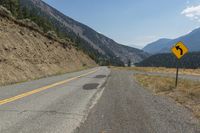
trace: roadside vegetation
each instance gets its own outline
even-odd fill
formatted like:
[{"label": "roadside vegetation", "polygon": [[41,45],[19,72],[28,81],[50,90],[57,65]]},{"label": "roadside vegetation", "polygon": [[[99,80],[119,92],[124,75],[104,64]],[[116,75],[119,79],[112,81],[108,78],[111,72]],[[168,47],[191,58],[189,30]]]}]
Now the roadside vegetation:
[{"label": "roadside vegetation", "polygon": [[170,97],[174,99],[177,103],[181,104],[193,112],[195,116],[199,119],[200,119],[200,82],[196,81],[187,80],[183,79],[179,79],[179,83],[176,89],[175,86],[175,78],[158,76],[152,76],[144,74],[137,74],[133,76],[135,77],[135,78],[138,82],[140,84],[145,88],[153,92],[154,94],[159,95],[165,95]]},{"label": "roadside vegetation", "polygon": [[[171,73],[175,74],[176,72],[176,68],[172,68],[158,67],[128,67],[125,69],[132,70],[143,72],[149,72],[164,73]],[[200,69],[179,69],[179,73],[181,74],[190,75],[200,75]]]}]

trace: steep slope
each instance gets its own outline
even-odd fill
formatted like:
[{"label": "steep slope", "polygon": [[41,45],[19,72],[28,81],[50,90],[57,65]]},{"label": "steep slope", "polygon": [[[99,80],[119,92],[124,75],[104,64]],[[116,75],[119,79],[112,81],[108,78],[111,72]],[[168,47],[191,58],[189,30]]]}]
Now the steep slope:
[{"label": "steep slope", "polygon": [[[155,43],[147,45],[143,50],[148,51],[148,49],[154,49],[152,53],[157,53],[170,52],[170,48],[175,44],[180,41],[184,42],[187,47],[189,48],[190,52],[200,51],[200,28],[198,28],[192,31],[192,32],[188,34],[172,40],[170,41],[165,42],[161,43]],[[150,50],[149,52],[151,52]]]},{"label": "steep slope", "polygon": [[5,16],[10,13],[5,13],[4,9],[0,6],[0,74],[1,72],[0,81],[0,85],[1,85],[33,79],[51,75],[59,74],[72,71],[78,70],[83,68],[96,66],[96,64],[89,56],[78,50],[73,46],[71,42],[61,43],[44,35],[40,32],[36,30],[31,29],[29,26],[10,18],[10,17]]},{"label": "steep slope", "polygon": [[149,44],[142,49],[147,52],[152,54],[157,53],[157,52],[162,50],[163,48],[167,47],[167,42],[168,44],[171,40],[172,39],[168,39],[162,38],[164,39],[160,39],[154,42]]},{"label": "steep slope", "polygon": [[[44,31],[51,30],[55,30],[59,37],[63,38],[68,37],[76,43],[80,49],[81,49],[86,53],[90,55],[97,63],[102,64],[100,63],[106,64],[110,63],[113,65],[122,65],[127,62],[129,58],[133,63],[136,62],[140,61],[146,57],[148,56],[148,54],[143,52],[144,51],[133,48],[124,46],[117,43],[111,39],[101,34],[100,34],[89,27],[74,20],[66,16],[47,4],[40,0],[14,0],[19,2],[19,4],[14,4],[19,6],[14,12],[18,11],[18,13],[15,13],[18,18],[29,18],[34,21],[40,26],[43,27]],[[45,22],[48,25],[44,25]],[[8,1],[6,0],[1,0],[4,1]]]}]

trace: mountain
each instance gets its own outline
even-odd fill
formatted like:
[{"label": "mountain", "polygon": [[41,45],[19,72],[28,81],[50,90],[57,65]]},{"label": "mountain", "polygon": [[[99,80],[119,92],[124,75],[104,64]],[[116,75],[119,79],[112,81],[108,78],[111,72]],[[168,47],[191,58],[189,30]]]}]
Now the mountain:
[{"label": "mountain", "polygon": [[75,43],[77,48],[84,51],[86,53],[100,65],[109,65],[107,64],[116,65],[122,65],[130,60],[134,63],[142,60],[148,56],[148,54],[138,49],[126,46],[119,44],[113,40],[99,33],[87,26],[70,18],[70,17],[66,16],[57,10],[40,0],[1,0],[0,3],[2,5],[9,9],[18,19],[23,19],[27,18],[33,21],[41,27],[42,27],[44,32],[55,31],[58,36],[63,39],[69,39]]},{"label": "mountain", "polygon": [[162,41],[162,39],[153,43],[149,44],[145,47],[142,49],[145,51],[153,54],[158,53],[164,53],[162,52],[166,53],[170,52],[171,47],[177,43],[177,42],[182,41],[188,48],[190,52],[195,52],[200,51],[200,28],[198,28],[194,30],[188,34],[172,40],[168,39],[164,39],[164,41]]},{"label": "mountain", "polygon": [[[157,54],[153,55],[148,58],[144,60],[139,63],[137,63],[134,65],[141,67],[161,67],[176,68],[177,66],[178,61],[176,57],[173,55],[169,53],[164,53],[160,54]],[[199,63],[200,57],[200,52],[193,52],[186,54],[181,60],[180,62],[179,60],[179,67],[182,68],[188,68],[195,69],[200,68],[200,61]]]},{"label": "mountain", "polygon": [[160,39],[154,42],[149,44],[143,48],[143,50],[149,53],[153,53],[151,54],[157,53],[157,52],[162,50],[163,48],[167,47],[167,44],[171,41],[173,40],[169,39],[163,38],[164,39]]}]

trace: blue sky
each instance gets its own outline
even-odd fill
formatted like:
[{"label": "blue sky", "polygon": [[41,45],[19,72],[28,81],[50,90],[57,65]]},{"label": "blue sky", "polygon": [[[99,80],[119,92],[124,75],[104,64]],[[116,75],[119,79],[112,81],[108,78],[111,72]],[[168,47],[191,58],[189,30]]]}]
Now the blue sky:
[{"label": "blue sky", "polygon": [[99,32],[113,39],[119,43],[130,46],[135,46],[141,48],[150,42],[154,41],[160,38],[175,38],[188,33],[194,29],[200,26],[200,0],[136,0],[43,0],[66,15],[76,20],[89,26]]}]

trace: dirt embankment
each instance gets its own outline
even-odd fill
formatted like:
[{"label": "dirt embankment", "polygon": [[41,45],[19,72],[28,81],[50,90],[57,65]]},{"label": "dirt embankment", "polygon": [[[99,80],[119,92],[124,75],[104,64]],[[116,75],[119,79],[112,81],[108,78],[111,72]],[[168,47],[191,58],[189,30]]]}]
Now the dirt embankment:
[{"label": "dirt embankment", "polygon": [[75,49],[73,45],[64,45],[56,41],[50,39],[38,32],[22,26],[20,26],[11,20],[0,16],[0,86],[2,85],[19,82],[34,79],[51,75],[59,74],[67,72],[74,71],[88,67],[92,67],[96,65],[95,62],[82,52]]}]

